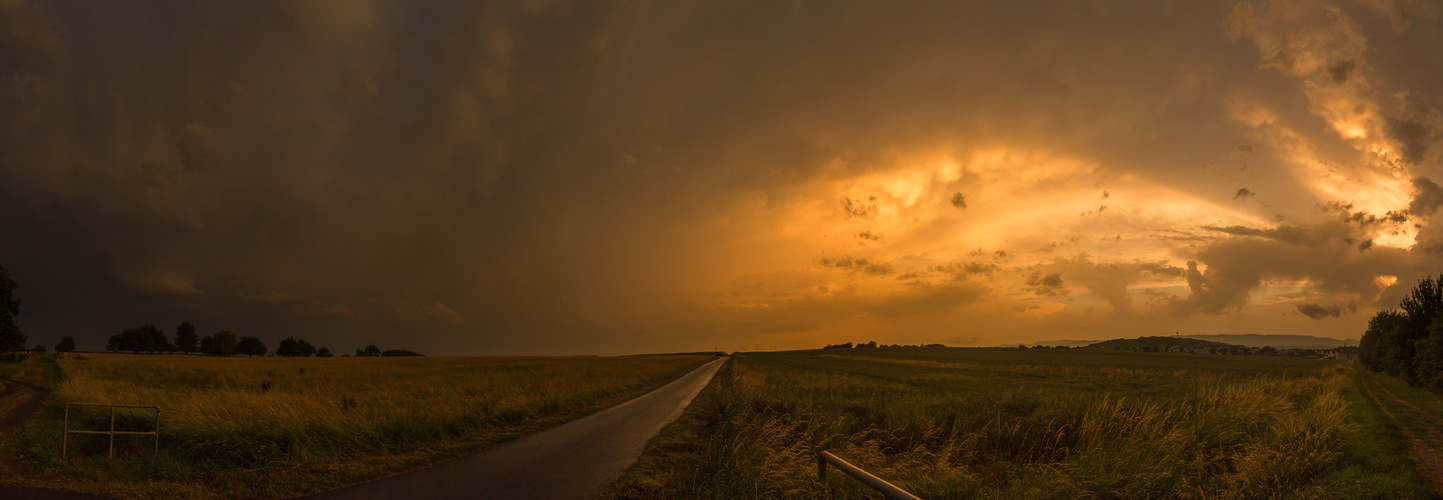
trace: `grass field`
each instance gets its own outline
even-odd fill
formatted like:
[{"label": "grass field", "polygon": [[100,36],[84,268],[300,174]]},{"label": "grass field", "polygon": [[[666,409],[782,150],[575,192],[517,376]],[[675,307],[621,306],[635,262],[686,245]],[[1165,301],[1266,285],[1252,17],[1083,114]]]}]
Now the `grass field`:
[{"label": "grass field", "polygon": [[1427,482],[1434,486],[1434,492],[1443,494],[1443,456],[1443,398],[1420,388],[1410,386],[1397,378],[1378,373],[1363,371],[1355,376],[1354,392],[1350,396],[1371,405],[1376,411],[1370,416],[1374,421],[1373,427],[1388,431],[1388,442],[1400,443],[1401,452],[1405,454],[1415,470]]},{"label": "grass field", "polygon": [[[48,407],[5,445],[9,455],[22,456],[38,471],[24,483],[131,497],[274,497],[328,488],[435,461],[563,422],[625,400],[657,387],[711,358],[707,356],[420,358],[221,358],[166,355],[157,356],[88,354],[64,356],[57,361],[62,376]],[[71,461],[59,459],[64,401],[72,402],[152,404],[162,407],[160,454],[152,456],[153,437],[141,436],[116,438],[121,459],[107,460],[105,436],[71,436]],[[103,430],[109,426],[108,410],[71,411],[71,426]],[[121,411],[118,428],[147,431],[153,426],[149,411]]]},{"label": "grass field", "polygon": [[837,471],[823,484],[817,481],[816,452],[825,449],[924,498],[1431,498],[1396,432],[1364,398],[1350,363],[1304,359],[1076,350],[896,348],[739,354],[684,415],[649,445],[641,460],[608,492],[607,498],[875,498],[876,494]]}]

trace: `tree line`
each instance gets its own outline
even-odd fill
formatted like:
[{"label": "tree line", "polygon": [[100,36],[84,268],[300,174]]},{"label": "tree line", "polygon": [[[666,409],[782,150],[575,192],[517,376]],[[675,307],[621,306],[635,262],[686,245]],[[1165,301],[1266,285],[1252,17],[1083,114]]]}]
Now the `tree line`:
[{"label": "tree line", "polygon": [[[225,329],[200,338],[193,323],[186,321],[177,326],[173,342],[160,328],[148,323],[139,327],[126,329],[108,338],[105,349],[112,352],[157,353],[197,353],[216,356],[232,356],[236,355],[265,356],[270,352],[262,340],[253,336],[240,336]],[[0,352],[30,351],[45,352],[44,345],[27,348],[28,336],[23,333],[17,321],[21,302],[14,292],[19,287],[4,267],[0,265]],[[289,337],[280,342],[272,354],[285,357],[334,357],[328,347],[316,348],[306,340]],[[418,353],[402,349],[381,350],[375,344],[356,350],[356,356],[422,356]],[[65,336],[55,347],[56,352],[72,352],[77,349],[73,337]]]},{"label": "tree line", "polygon": [[[174,343],[161,330],[150,324],[127,329],[110,337],[105,347],[110,352],[127,351],[137,353],[195,353],[225,357],[237,355],[262,356],[269,354],[282,357],[335,357],[334,353],[327,347],[317,348],[307,340],[288,337],[279,342],[274,351],[269,351],[263,340],[253,336],[240,336],[224,329],[204,337],[198,337],[195,326],[189,322],[182,322],[176,329]],[[355,355],[360,357],[369,356],[423,356],[416,352],[400,349],[382,350],[373,344],[363,349],[356,349]],[[73,339],[67,337],[61,343],[68,343],[69,351],[74,349]]]},{"label": "tree line", "polygon": [[1380,311],[1371,318],[1359,345],[1359,361],[1369,370],[1399,377],[1411,385],[1443,393],[1443,273],[1436,278],[1424,277],[1400,303],[1400,310]]},{"label": "tree line", "polygon": [[[129,328],[109,337],[104,349],[112,352],[127,351],[137,353],[195,353],[217,356],[232,356],[236,355],[263,356],[271,352],[260,338],[252,336],[240,336],[228,330],[222,330],[200,338],[195,326],[187,321],[177,325],[173,342],[162,330],[148,323],[136,328]],[[328,348],[315,349],[309,342],[291,337],[282,341],[274,352],[277,356],[300,357],[315,355],[322,357],[332,356]],[[70,347],[73,349],[73,339]]]}]

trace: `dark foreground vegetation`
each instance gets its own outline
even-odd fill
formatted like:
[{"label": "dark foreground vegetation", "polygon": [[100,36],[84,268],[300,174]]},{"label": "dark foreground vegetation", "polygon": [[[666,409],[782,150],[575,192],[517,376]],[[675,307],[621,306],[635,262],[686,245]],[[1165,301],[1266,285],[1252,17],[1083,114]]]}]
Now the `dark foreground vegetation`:
[{"label": "dark foreground vegetation", "polygon": [[609,498],[876,498],[876,494],[841,474],[830,474],[826,485],[817,481],[816,451],[827,450],[923,498],[1428,498],[1431,494],[1408,458],[1401,438],[1358,390],[1351,362],[1262,356],[1208,356],[1081,349],[898,348],[737,354],[678,421],[649,445],[642,458],[608,494]]}]

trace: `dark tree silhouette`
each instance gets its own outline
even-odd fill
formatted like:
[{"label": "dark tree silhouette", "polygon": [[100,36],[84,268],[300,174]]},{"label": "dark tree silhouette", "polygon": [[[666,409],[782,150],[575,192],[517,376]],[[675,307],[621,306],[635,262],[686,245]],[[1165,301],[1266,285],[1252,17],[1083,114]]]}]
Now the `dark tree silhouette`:
[{"label": "dark tree silhouette", "polygon": [[250,356],[265,356],[267,349],[262,341],[256,337],[250,336],[240,338],[235,350],[236,354],[244,354]]},{"label": "dark tree silhouette", "polygon": [[0,352],[24,350],[29,338],[21,330],[16,318],[19,314],[21,301],[14,293],[18,285],[4,268],[0,265]]},{"label": "dark tree silhouette", "polygon": [[330,350],[326,347],[321,347],[318,351],[316,355],[318,357],[334,357]]},{"label": "dark tree silhouette", "polygon": [[237,354],[237,349],[239,342],[237,335],[229,331],[219,331],[207,338],[211,343],[210,355],[228,357]]},{"label": "dark tree silhouette", "polygon": [[275,352],[276,356],[295,357],[306,357],[315,353],[315,348],[308,342],[304,340],[299,340],[293,337],[288,337],[280,342]]},{"label": "dark tree silhouette", "polygon": [[175,349],[163,332],[151,324],[146,324],[141,327],[123,330],[120,334],[112,335],[107,342],[106,349],[110,351],[124,351],[153,353],[158,352],[173,352]]},{"label": "dark tree silhouette", "polygon": [[174,352],[176,349],[165,334],[159,329],[147,323],[143,328],[146,339],[145,345],[147,352]]},{"label": "dark tree silhouette", "polygon": [[1407,327],[1408,319],[1405,313],[1395,310],[1385,310],[1378,313],[1369,320],[1368,327],[1360,342],[1360,360],[1369,370],[1385,372],[1396,377],[1401,371],[1401,359],[1404,353],[1405,336],[1403,332]]},{"label": "dark tree silhouette", "polygon": [[73,352],[75,349],[75,343],[73,337],[65,336],[55,347],[55,352]]},{"label": "dark tree silhouette", "polygon": [[187,321],[180,324],[176,327],[175,348],[181,352],[186,353],[195,352],[198,348],[198,337],[195,326]]},{"label": "dark tree silhouette", "polygon": [[1424,277],[1400,303],[1401,311],[1391,310],[1380,311],[1371,318],[1359,345],[1359,360],[1366,368],[1400,377],[1409,384],[1443,392],[1443,274],[1436,278]]},{"label": "dark tree silhouette", "polygon": [[385,357],[414,356],[423,356],[422,354],[407,350],[401,349],[388,349],[383,351],[382,351],[381,355]]},{"label": "dark tree silhouette", "polygon": [[356,356],[380,356],[382,353],[380,349],[374,345],[368,345],[364,350],[360,349],[356,349]]}]

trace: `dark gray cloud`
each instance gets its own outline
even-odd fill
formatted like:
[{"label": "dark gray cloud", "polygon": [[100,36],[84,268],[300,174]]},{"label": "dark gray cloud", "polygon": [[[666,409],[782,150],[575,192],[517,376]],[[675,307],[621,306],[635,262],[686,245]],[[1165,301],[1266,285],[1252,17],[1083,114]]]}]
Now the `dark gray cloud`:
[{"label": "dark gray cloud", "polygon": [[1035,273],[1028,279],[1027,284],[1033,286],[1060,287],[1064,284],[1060,273],[1049,273],[1045,275],[1039,273]]},{"label": "dark gray cloud", "polygon": [[954,193],[950,201],[953,207],[964,209],[967,208],[966,196],[959,192],[958,193]]},{"label": "dark gray cloud", "polygon": [[1340,305],[1332,305],[1326,306],[1314,303],[1304,303],[1296,307],[1297,312],[1312,319],[1322,319],[1330,317],[1335,318],[1339,317],[1346,313],[1355,312],[1357,308],[1356,304],[1350,304],[1346,306]]},{"label": "dark gray cloud", "polygon": [[1346,228],[1337,226],[1328,226],[1322,229],[1311,230],[1295,226],[1284,225],[1271,228],[1261,229],[1242,226],[1232,226],[1226,227],[1206,226],[1202,229],[1239,236],[1251,236],[1269,239],[1296,245],[1315,245],[1323,243],[1332,238],[1343,238],[1349,233]]},{"label": "dark gray cloud", "polygon": [[[1245,187],[1237,190],[1234,199],[1246,199],[1256,195],[1249,189]],[[1251,148],[1249,148],[1248,152],[1251,152]]]},{"label": "dark gray cloud", "polygon": [[1443,203],[1443,188],[1426,177],[1418,177],[1411,180],[1414,187],[1413,198],[1409,205],[1408,210],[1410,214],[1421,216],[1431,216]]},{"label": "dark gray cloud", "polygon": [[1194,254],[1198,261],[1207,264],[1206,273],[1200,270],[1197,262],[1190,262],[1186,276],[1190,291],[1188,296],[1173,301],[1173,312],[1178,315],[1227,313],[1240,310],[1248,303],[1252,293],[1265,279],[1308,280],[1314,292],[1351,295],[1370,301],[1388,299],[1380,296],[1384,291],[1376,278],[1380,276],[1408,276],[1429,265],[1408,249],[1367,245],[1366,249],[1356,242],[1363,238],[1360,227],[1349,225],[1341,221],[1329,221],[1309,226],[1283,226],[1265,229],[1237,227],[1207,229],[1240,236],[1213,242],[1201,248]]},{"label": "dark gray cloud", "polygon": [[[1070,293],[1063,286],[1063,275],[1073,283],[1106,300],[1116,315],[1128,315],[1133,313],[1133,297],[1128,288],[1144,281],[1171,281],[1184,277],[1185,270],[1163,261],[1100,261],[1086,254],[1079,254],[1072,257],[1059,259],[1034,267],[1026,282],[1036,294],[1039,290],[1044,295],[1059,295]],[[1043,291],[1037,287],[1047,287]]]},{"label": "dark gray cloud", "polygon": [[1431,146],[1440,139],[1440,128],[1443,128],[1443,117],[1429,100],[1416,95],[1406,94],[1398,97],[1397,114],[1385,116],[1384,131],[1387,136],[1398,145],[1400,154],[1404,161],[1414,164],[1423,163]]},{"label": "dark gray cloud", "polygon": [[1333,83],[1337,84],[1341,84],[1346,82],[1355,65],[1355,61],[1341,61],[1328,67],[1327,71]]},{"label": "dark gray cloud", "polygon": [[858,218],[871,218],[875,216],[877,211],[876,197],[870,197],[867,201],[855,200],[848,198],[843,198],[840,203],[845,219]]},{"label": "dark gray cloud", "polygon": [[859,258],[843,257],[845,258],[834,259],[826,258],[820,259],[816,262],[822,266],[846,270],[852,272],[859,272],[872,275],[887,275],[893,273],[893,268],[891,264],[883,262],[873,262],[866,258]]},{"label": "dark gray cloud", "polygon": [[1401,146],[1401,154],[1406,161],[1413,163],[1418,163],[1423,161],[1429,146],[1435,139],[1436,133],[1434,129],[1424,122],[1390,117],[1386,122],[1386,130],[1389,136]]},{"label": "dark gray cloud", "polygon": [[1247,303],[1252,289],[1261,284],[1261,273],[1251,269],[1237,269],[1227,272],[1220,269],[1207,277],[1199,269],[1196,261],[1188,261],[1187,266],[1186,279],[1190,292],[1188,296],[1173,302],[1173,313],[1184,316],[1196,313],[1213,314],[1238,311]]},{"label": "dark gray cloud", "polygon": [[939,273],[950,276],[953,281],[965,281],[969,275],[989,275],[1001,269],[998,265],[988,262],[971,261],[973,262],[958,262],[931,266],[927,271],[930,272]]},{"label": "dark gray cloud", "polygon": [[1065,295],[1069,293],[1067,289],[1063,287],[1063,281],[1061,273],[1034,273],[1027,279],[1026,284],[1031,287],[1030,291],[1039,296],[1046,296]]}]

